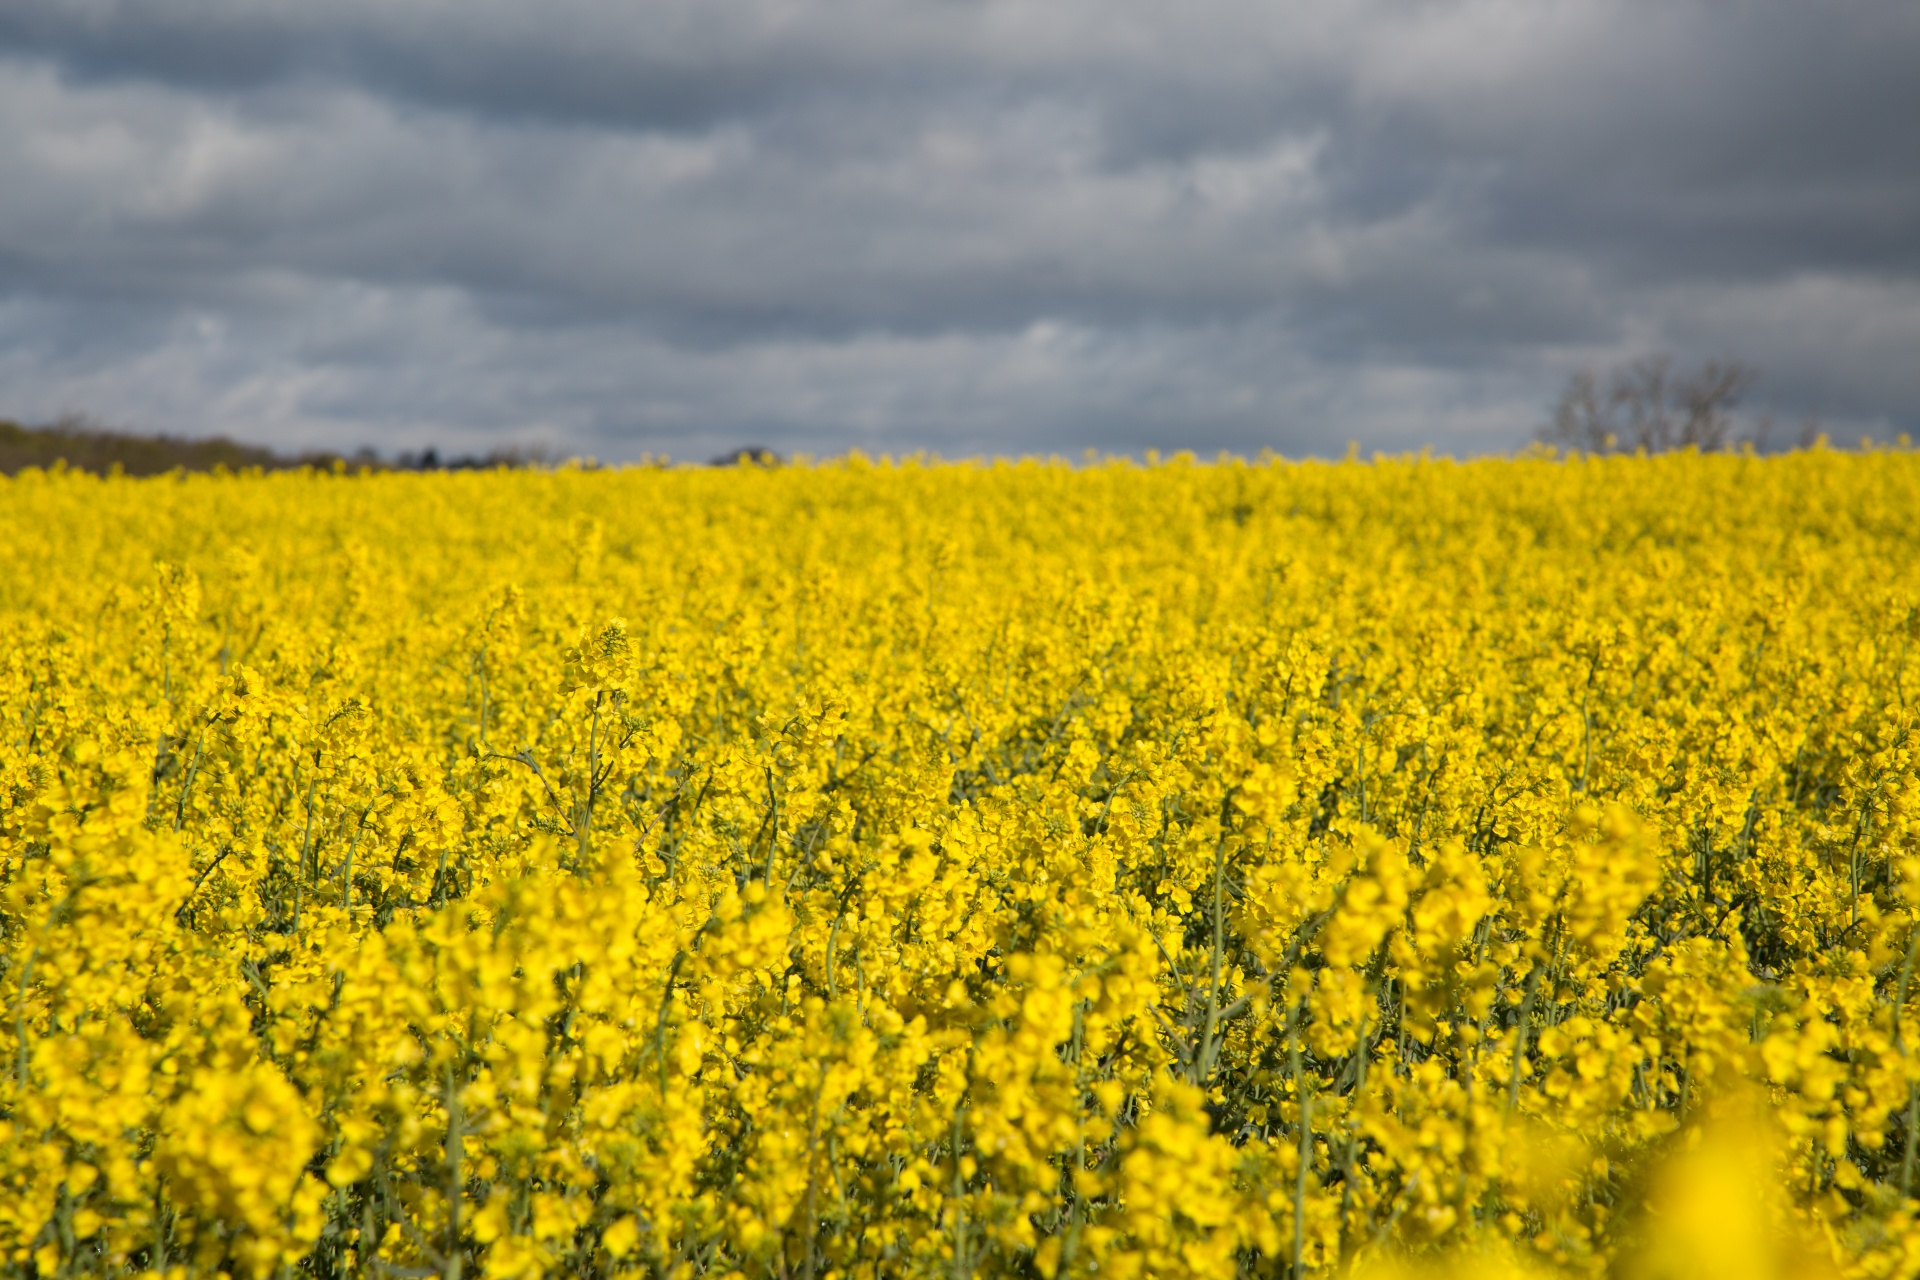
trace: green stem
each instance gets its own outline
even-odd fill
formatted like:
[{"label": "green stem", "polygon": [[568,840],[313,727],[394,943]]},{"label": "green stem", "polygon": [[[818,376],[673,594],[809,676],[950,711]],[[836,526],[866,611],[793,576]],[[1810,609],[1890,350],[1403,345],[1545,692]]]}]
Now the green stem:
[{"label": "green stem", "polygon": [[1527,1046],[1530,1017],[1536,994],[1542,967],[1536,962],[1527,979],[1516,1025],[1515,1043],[1506,1106],[1509,1113],[1516,1108]]},{"label": "green stem", "polygon": [[1900,1179],[1900,1189],[1903,1199],[1911,1194],[1912,1177],[1916,1156],[1916,1140],[1920,1135],[1920,1092],[1910,1081],[1907,1111],[1907,1130]]},{"label": "green stem", "polygon": [[318,775],[311,777],[305,802],[306,816],[297,874],[295,880],[292,931],[297,936],[299,932],[303,888],[307,874],[308,861],[310,853],[313,818],[313,797]]},{"label": "green stem", "polygon": [[1293,1201],[1293,1230],[1291,1275],[1297,1280],[1304,1275],[1305,1213],[1308,1180],[1312,1163],[1311,1098],[1303,1068],[1298,1026],[1305,1013],[1305,998],[1301,997],[1289,1020],[1289,1064],[1297,1100],[1298,1122],[1298,1160]]},{"label": "green stem", "polygon": [[177,832],[184,826],[185,808],[195,781],[203,747],[205,734],[204,729],[196,741],[195,751],[184,777],[182,789],[176,808],[176,817],[172,828]]},{"label": "green stem", "polygon": [[447,1280],[460,1280],[463,1261],[460,1240],[464,1177],[462,1172],[464,1121],[453,1065],[449,1063],[446,1069],[445,1101],[448,1118],[446,1145],[448,1221],[447,1247],[444,1261]]}]

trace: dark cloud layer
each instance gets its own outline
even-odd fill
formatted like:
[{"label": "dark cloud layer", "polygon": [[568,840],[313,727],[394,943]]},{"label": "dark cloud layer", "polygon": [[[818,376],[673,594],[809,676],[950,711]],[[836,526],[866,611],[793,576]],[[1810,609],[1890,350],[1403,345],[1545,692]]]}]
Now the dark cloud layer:
[{"label": "dark cloud layer", "polygon": [[29,418],[82,409],[117,423],[301,445],[474,448],[518,439],[619,457],[650,451],[693,457],[750,439],[806,450],[929,448],[950,454],[1155,447],[1336,452],[1345,445],[1500,450],[1524,439],[1569,369],[1653,350],[1748,359],[1765,372],[1758,399],[1787,420],[1816,412],[1843,430],[1887,433],[1920,426],[1920,10],[1905,0],[1327,2],[1088,0],[332,0],[13,0],[0,20],[0,413]]}]

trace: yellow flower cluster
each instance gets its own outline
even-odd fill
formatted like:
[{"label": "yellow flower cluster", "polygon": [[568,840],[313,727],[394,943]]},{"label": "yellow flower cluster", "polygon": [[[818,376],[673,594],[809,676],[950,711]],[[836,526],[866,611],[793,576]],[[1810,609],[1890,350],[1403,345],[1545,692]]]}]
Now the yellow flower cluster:
[{"label": "yellow flower cluster", "polygon": [[782,469],[99,478],[55,470],[0,481],[0,1273],[498,1277],[1309,1276],[1438,1264],[1462,1274],[1919,1273],[1920,775],[1920,454],[1815,452],[1357,463],[838,464]]}]

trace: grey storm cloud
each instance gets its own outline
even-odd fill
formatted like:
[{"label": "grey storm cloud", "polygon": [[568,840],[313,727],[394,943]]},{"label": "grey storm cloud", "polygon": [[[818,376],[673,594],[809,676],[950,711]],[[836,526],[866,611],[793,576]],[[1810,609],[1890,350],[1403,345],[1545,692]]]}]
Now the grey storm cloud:
[{"label": "grey storm cloud", "polygon": [[1350,438],[1374,448],[1506,449],[1524,441],[1569,370],[1651,351],[1754,362],[1767,408],[1881,434],[1920,426],[1920,12],[1907,1],[1369,0],[1281,5],[1230,0],[650,0],[169,0],[12,0],[0,15],[0,414],[27,419],[81,410],[118,424],[297,445],[480,448],[516,441],[615,456],[698,456],[750,440],[806,451],[927,449],[952,454],[1172,448],[1338,452]]}]

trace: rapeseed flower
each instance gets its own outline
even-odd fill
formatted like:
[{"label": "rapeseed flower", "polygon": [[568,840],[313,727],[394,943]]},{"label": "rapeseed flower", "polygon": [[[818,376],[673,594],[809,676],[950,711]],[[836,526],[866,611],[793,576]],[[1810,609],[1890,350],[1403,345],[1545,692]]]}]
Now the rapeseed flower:
[{"label": "rapeseed flower", "polygon": [[1352,463],[845,464],[779,469],[114,478],[30,471],[0,483],[0,1274],[709,1277],[1920,1274],[1920,783],[1913,703],[1920,681],[1920,462],[1908,451]]}]

